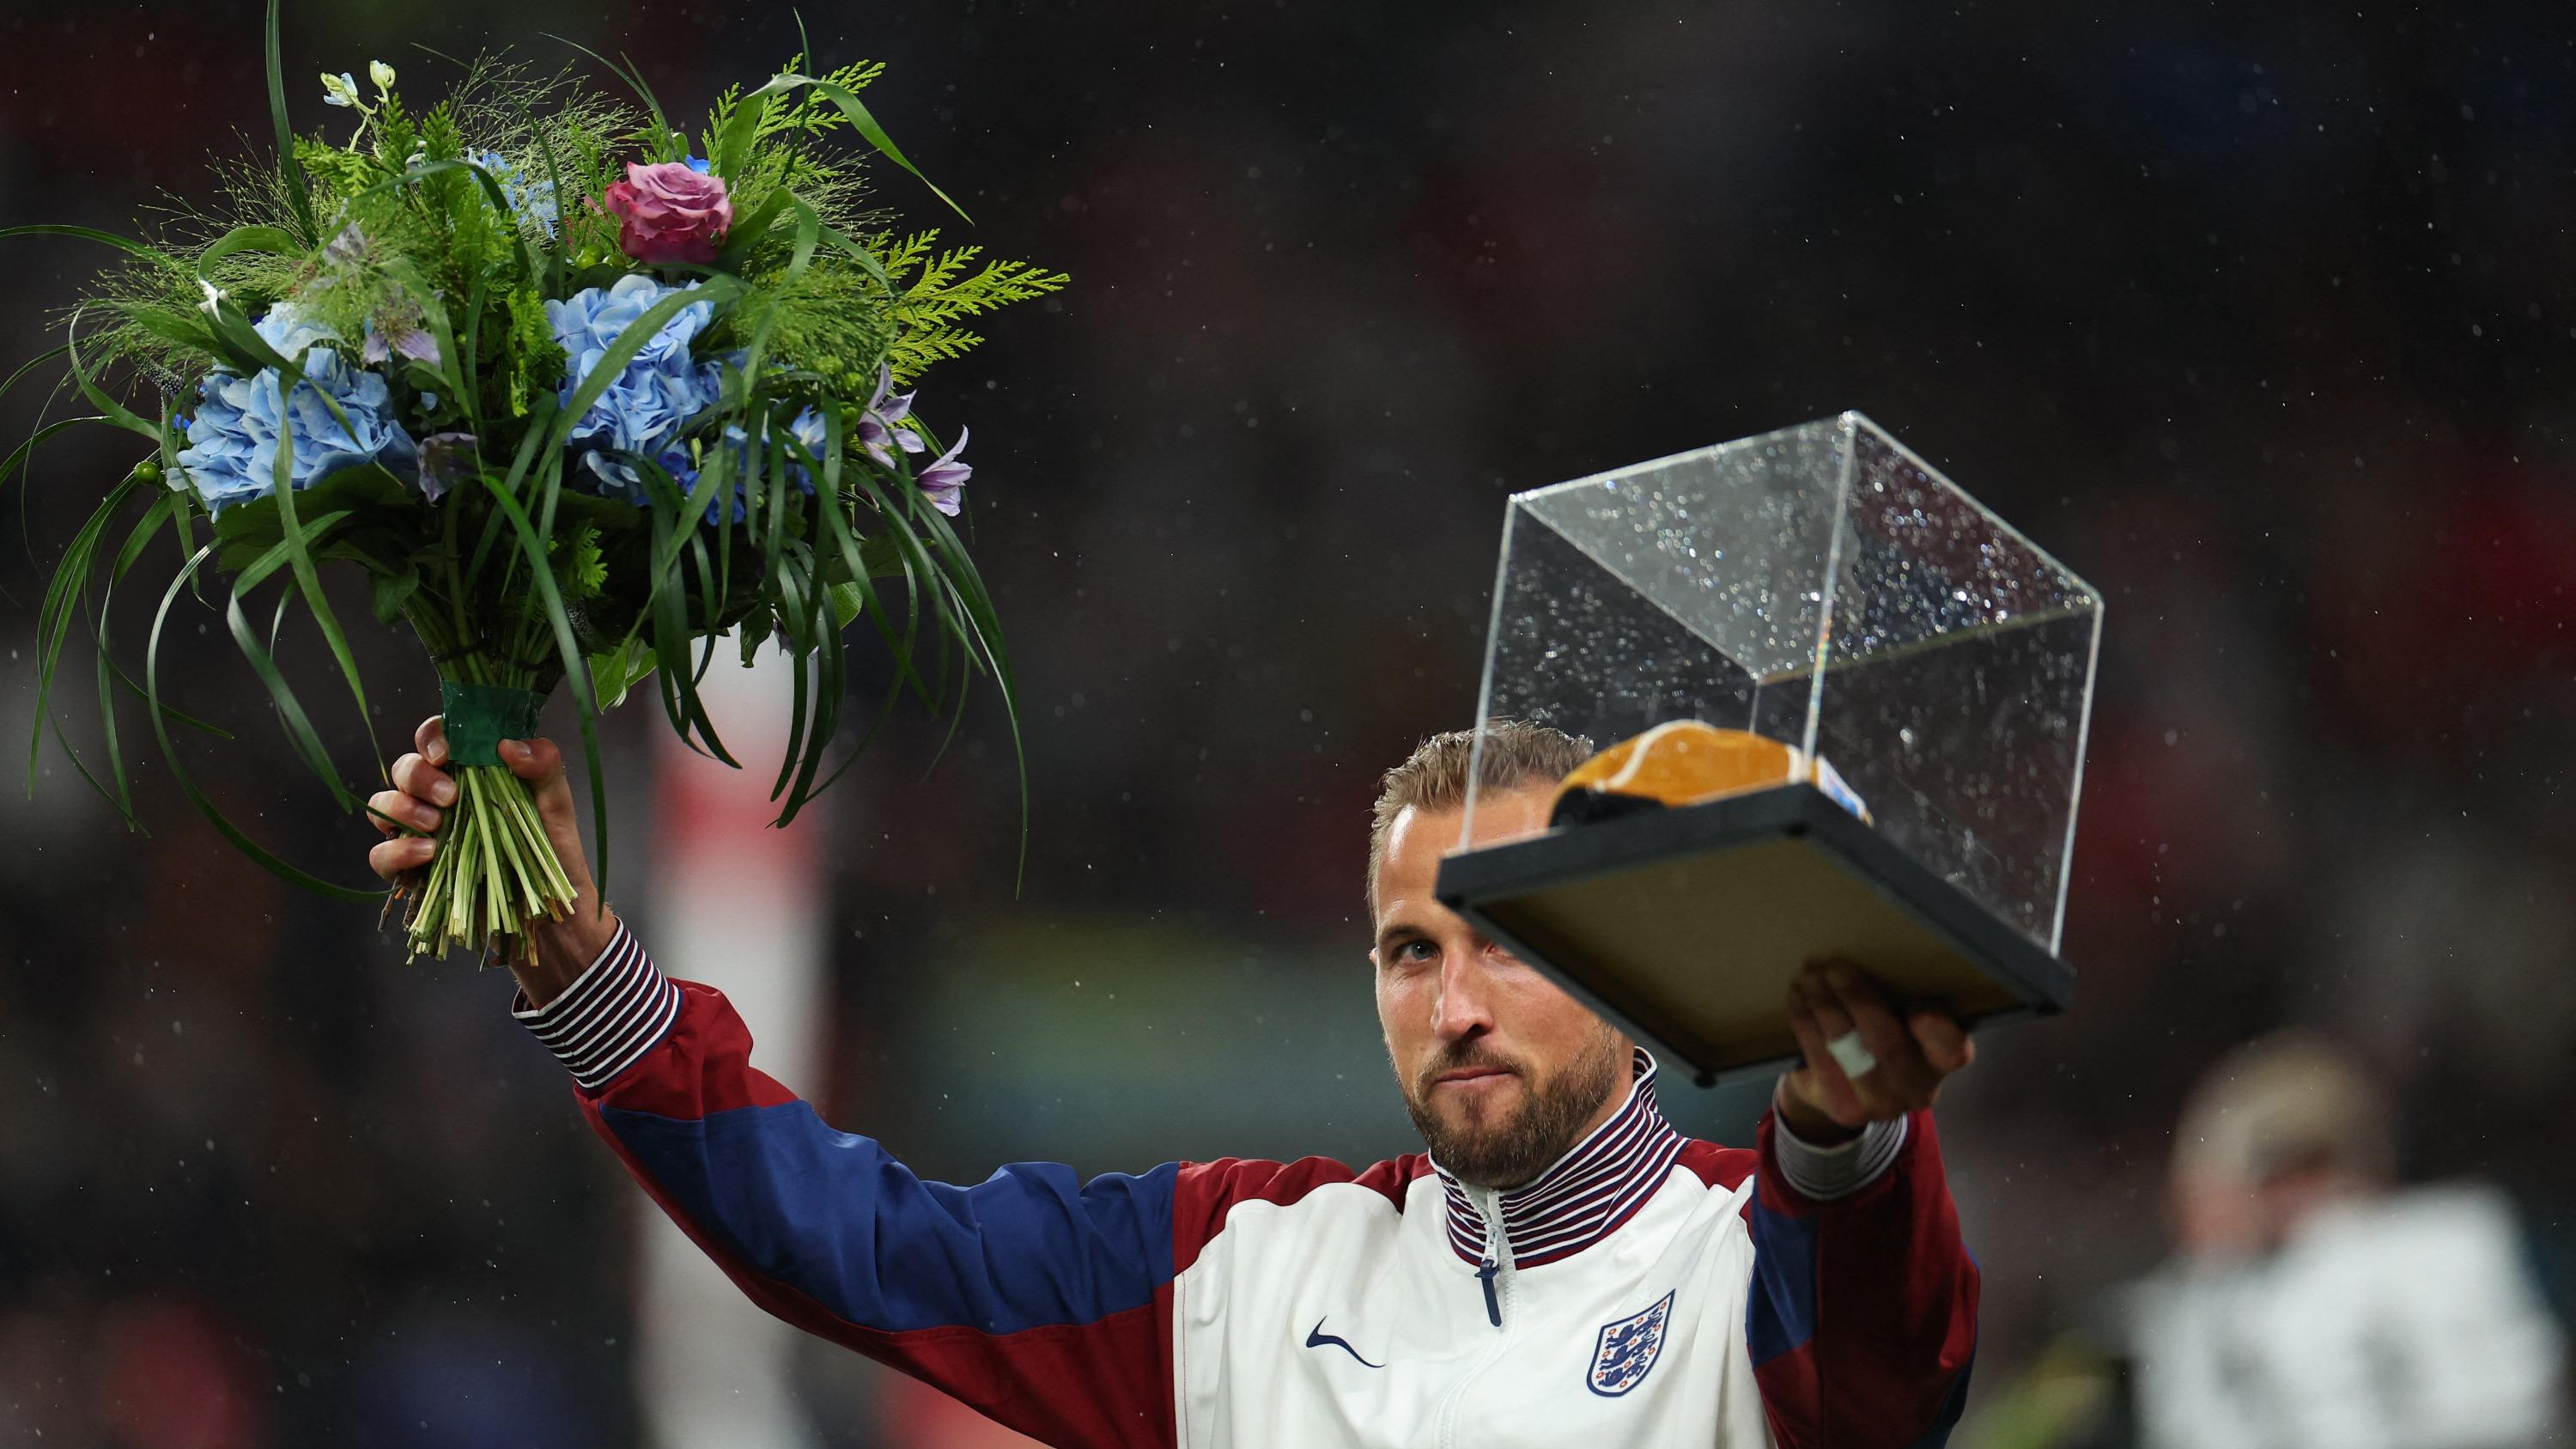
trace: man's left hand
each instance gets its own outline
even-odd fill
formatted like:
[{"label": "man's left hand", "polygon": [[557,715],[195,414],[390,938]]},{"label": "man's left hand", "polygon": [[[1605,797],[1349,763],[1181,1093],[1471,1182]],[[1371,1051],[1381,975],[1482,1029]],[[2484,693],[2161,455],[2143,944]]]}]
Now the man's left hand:
[{"label": "man's left hand", "polygon": [[[1919,1010],[1901,1019],[1871,978],[1844,962],[1810,963],[1792,983],[1788,1012],[1806,1064],[1781,1078],[1773,1103],[1782,1123],[1803,1140],[1824,1147],[1852,1139],[1870,1122],[1895,1119],[1932,1106],[1945,1077],[1974,1061],[1975,1046],[1955,1020],[1936,1010]],[[1876,1063],[1854,1077],[1837,1060],[1830,1044],[1852,1032]]]}]

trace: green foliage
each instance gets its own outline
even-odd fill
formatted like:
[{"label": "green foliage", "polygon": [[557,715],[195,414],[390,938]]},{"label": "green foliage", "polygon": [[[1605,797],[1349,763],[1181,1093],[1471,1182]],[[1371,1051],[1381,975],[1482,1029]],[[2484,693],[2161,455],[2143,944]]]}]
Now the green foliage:
[{"label": "green foliage", "polygon": [[[760,205],[776,188],[793,187],[830,216],[838,209],[825,204],[845,200],[831,184],[844,173],[810,143],[850,124],[847,116],[818,89],[809,88],[752,101],[761,112],[740,155],[725,140],[744,103],[740,86],[733,86],[717,99],[700,138],[700,154],[719,167],[740,215]],[[830,72],[819,78],[855,93],[883,74],[882,63],[860,62]],[[802,73],[807,58],[799,53],[781,67],[781,74]]]},{"label": "green foliage", "polygon": [[800,274],[789,275],[783,268],[731,314],[725,331],[710,340],[711,350],[746,345],[766,327],[766,357],[779,367],[815,374],[829,393],[864,402],[874,388],[879,361],[886,357],[895,338],[894,321],[883,305],[883,289],[856,267],[819,261]]},{"label": "green foliage", "polygon": [[331,193],[343,196],[361,191],[383,177],[382,163],[372,154],[352,151],[314,139],[298,137],[295,143],[296,154],[308,177],[316,186],[328,188]]},{"label": "green foliage", "polygon": [[[896,331],[888,361],[898,382],[910,383],[934,363],[960,357],[982,341],[981,336],[955,324],[961,320],[1061,290],[1070,280],[1064,273],[1045,271],[1017,261],[988,261],[980,269],[968,270],[982,254],[982,248],[969,245],[934,253],[937,233],[924,230],[897,241],[880,237],[874,244],[884,255],[887,272],[902,288],[889,309]],[[920,270],[907,281],[903,279],[916,265]]]},{"label": "green foliage", "polygon": [[602,556],[599,529],[594,523],[577,524],[570,534],[558,533],[547,541],[548,552],[554,560],[558,584],[567,600],[584,601],[600,596],[607,582],[607,568]]},{"label": "green foliage", "polygon": [[551,391],[564,375],[568,364],[565,352],[551,331],[542,298],[532,284],[513,288],[506,297],[507,321],[498,358],[501,398],[509,418],[526,417],[532,397],[540,391]]},{"label": "green foliage", "polygon": [[[321,635],[371,723],[353,656],[314,572],[318,563],[365,575],[377,619],[417,631],[443,679],[542,691],[569,688],[605,840],[595,713],[651,679],[674,729],[697,749],[733,762],[696,692],[720,633],[785,647],[798,677],[792,735],[772,794],[782,821],[829,783],[825,749],[844,739],[844,629],[869,628],[894,665],[893,695],[961,710],[973,675],[1011,680],[991,598],[949,523],[930,506],[899,457],[891,469],[850,445],[882,367],[907,385],[980,340],[967,323],[1065,286],[1064,275],[895,228],[867,187],[871,158],[919,176],[855,95],[883,73],[875,62],[804,75],[805,56],[749,91],[729,88],[706,117],[698,148],[712,160],[735,208],[713,271],[674,268],[659,279],[696,278],[714,311],[697,355],[760,349],[751,377],[736,367],[723,400],[686,426],[696,489],[642,459],[645,501],[604,494],[572,449],[567,377],[546,305],[642,269],[621,248],[617,219],[600,203],[631,161],[679,160],[689,139],[669,123],[636,76],[637,106],[586,86],[570,68],[542,77],[503,57],[462,63],[462,79],[443,100],[418,110],[394,90],[390,71],[315,136],[287,127],[272,30],[272,110],[284,156],[224,163],[204,212],[166,207],[143,243],[89,234],[120,251],[77,310],[72,379],[99,417],[150,440],[153,456],[109,493],[66,555],[43,609],[39,727],[71,624],[86,618],[97,636],[108,769],[82,772],[127,814],[113,681],[144,697],[175,779],[232,843],[297,885],[350,895],[259,848],[195,789],[171,745],[168,724],[211,730],[160,699],[153,663],[169,615],[189,588],[232,575],[232,597],[218,610],[299,756],[346,805],[353,792],[272,654],[292,605]],[[210,370],[274,366],[251,324],[292,301],[356,360],[363,338],[400,339],[414,355],[375,364],[415,442],[435,442],[443,497],[377,467],[351,468],[209,518],[178,464],[177,418]],[[143,557],[145,544],[176,539],[185,560],[169,580],[138,686],[113,662],[103,594]],[[677,298],[629,330],[594,379],[603,386],[680,304]],[[808,405],[830,432],[810,453],[783,425]],[[531,192],[559,200],[552,229],[523,207]],[[727,445],[728,427],[767,441],[749,452]],[[507,841],[487,839],[488,860],[519,862]],[[122,551],[110,526],[143,509]],[[53,426],[0,464],[1,482]],[[152,405],[130,412],[111,393],[140,391]]]}]

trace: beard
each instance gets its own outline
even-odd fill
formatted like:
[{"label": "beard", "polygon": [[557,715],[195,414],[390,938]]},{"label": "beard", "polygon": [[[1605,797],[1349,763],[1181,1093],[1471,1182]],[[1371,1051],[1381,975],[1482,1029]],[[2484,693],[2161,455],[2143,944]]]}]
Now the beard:
[{"label": "beard", "polygon": [[[1532,1180],[1574,1146],[1577,1138],[1615,1089],[1628,1060],[1615,1029],[1596,1022],[1596,1030],[1575,1058],[1546,1079],[1534,1079],[1525,1065],[1486,1051],[1474,1043],[1453,1043],[1411,1081],[1402,1083],[1407,1111],[1437,1164],[1464,1184],[1491,1189],[1514,1188]],[[1518,1108],[1502,1114],[1471,1111],[1463,1123],[1446,1122],[1431,1106],[1438,1074],[1470,1066],[1488,1066],[1517,1073],[1523,1089]]]}]

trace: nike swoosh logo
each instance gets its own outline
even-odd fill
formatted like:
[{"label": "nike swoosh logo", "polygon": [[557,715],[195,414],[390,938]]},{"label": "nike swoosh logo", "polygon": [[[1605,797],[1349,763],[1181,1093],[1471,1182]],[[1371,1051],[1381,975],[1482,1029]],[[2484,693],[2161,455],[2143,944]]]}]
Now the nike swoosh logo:
[{"label": "nike swoosh logo", "polygon": [[1319,1319],[1305,1342],[1305,1347],[1312,1348],[1328,1346],[1339,1347],[1364,1366],[1374,1369],[1381,1369],[1384,1365],[1371,1362],[1361,1357],[1347,1341],[1337,1336],[1324,1334],[1322,1330],[1324,1319]]}]

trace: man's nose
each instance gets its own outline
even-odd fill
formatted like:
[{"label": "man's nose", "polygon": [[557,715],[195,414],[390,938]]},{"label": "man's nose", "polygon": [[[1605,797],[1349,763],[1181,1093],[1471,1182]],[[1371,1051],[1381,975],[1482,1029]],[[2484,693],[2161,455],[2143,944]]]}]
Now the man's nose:
[{"label": "man's nose", "polygon": [[1490,999],[1488,969],[1491,948],[1480,938],[1447,949],[1441,964],[1440,987],[1435,1001],[1433,1026],[1437,1035],[1444,1040],[1455,1040],[1493,1026]]}]

